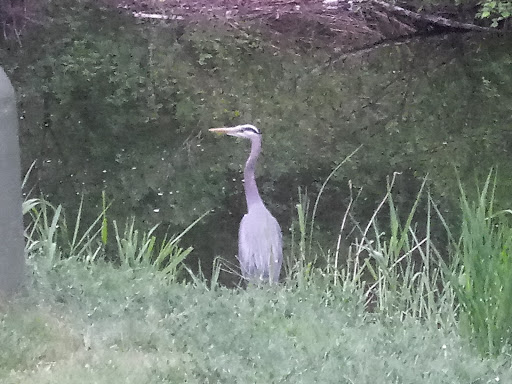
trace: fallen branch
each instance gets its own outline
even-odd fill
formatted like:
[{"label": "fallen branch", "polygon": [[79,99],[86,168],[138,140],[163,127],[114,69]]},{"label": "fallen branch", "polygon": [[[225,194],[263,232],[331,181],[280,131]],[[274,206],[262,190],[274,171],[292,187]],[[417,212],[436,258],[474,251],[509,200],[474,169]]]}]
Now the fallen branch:
[{"label": "fallen branch", "polygon": [[138,12],[132,12],[133,16],[137,18],[145,19],[162,20],[183,20],[184,18],[183,16],[177,15],[165,15],[152,13]]},{"label": "fallen branch", "polygon": [[441,27],[460,30],[483,31],[487,32],[496,31],[495,28],[483,27],[468,23],[464,23],[444,18],[439,16],[423,15],[380,0],[371,0],[372,3],[383,8],[388,12],[409,18],[414,20]]}]

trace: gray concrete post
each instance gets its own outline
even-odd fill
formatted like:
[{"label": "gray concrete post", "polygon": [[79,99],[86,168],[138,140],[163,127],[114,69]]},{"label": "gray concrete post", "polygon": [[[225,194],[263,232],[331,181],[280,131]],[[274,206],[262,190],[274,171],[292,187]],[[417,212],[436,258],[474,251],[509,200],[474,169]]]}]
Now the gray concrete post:
[{"label": "gray concrete post", "polygon": [[25,261],[24,256],[24,243],[22,213],[21,172],[19,143],[18,136],[18,121],[16,109],[16,102],[14,90],[4,71],[0,66],[0,295],[4,296],[14,293],[23,283]]}]

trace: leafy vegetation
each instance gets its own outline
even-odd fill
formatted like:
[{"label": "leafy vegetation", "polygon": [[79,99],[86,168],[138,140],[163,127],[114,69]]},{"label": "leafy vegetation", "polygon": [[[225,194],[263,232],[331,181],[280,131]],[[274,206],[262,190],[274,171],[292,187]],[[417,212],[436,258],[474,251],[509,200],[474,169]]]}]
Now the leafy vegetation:
[{"label": "leafy vegetation", "polygon": [[[85,231],[81,232],[82,204],[79,209],[74,227],[69,228],[62,206],[54,207],[43,199],[29,199],[24,202],[24,212],[29,213],[32,219],[26,230],[27,243],[26,248],[30,255],[44,255],[43,259],[48,263],[47,268],[51,268],[56,265],[64,258],[71,258],[87,263],[93,263],[100,259],[108,259],[112,255],[107,251],[110,244],[108,233],[107,206],[103,205],[103,209],[96,219]],[[144,269],[149,273],[166,276],[172,281],[176,278],[181,270],[183,261],[193,251],[192,247],[184,249],[179,246],[180,240],[190,229],[206,216],[208,212],[201,216],[178,235],[173,235],[168,239],[166,235],[159,246],[154,232],[157,226],[141,234],[135,227],[135,219],[128,221],[123,232],[118,231],[117,221],[113,221],[114,234],[117,253],[113,260],[128,269]]]},{"label": "leafy vegetation", "polygon": [[[310,235],[307,228],[312,228],[314,221],[314,212],[308,224],[307,210],[302,203],[298,205],[298,226],[300,231],[299,248],[299,258],[291,247],[291,283],[303,287],[310,284],[318,285],[321,280],[326,286],[338,286],[361,297],[363,308],[384,316],[396,316],[404,318],[427,319],[430,324],[456,324],[456,305],[455,296],[451,281],[453,270],[444,267],[445,263],[442,255],[433,239],[434,218],[438,215],[432,198],[424,191],[426,178],[423,183],[410,211],[405,215],[399,215],[399,210],[394,201],[392,191],[395,181],[396,174],[388,186],[388,190],[371,217],[367,223],[355,222],[352,229],[348,222],[354,220],[351,210],[353,200],[344,215],[335,248],[326,252],[319,248],[312,248]],[[427,208],[426,215],[418,214],[417,207],[426,197]],[[341,247],[342,243],[350,243],[351,239],[356,239],[349,246]],[[424,224],[418,221],[418,217],[424,218]]]},{"label": "leafy vegetation", "polygon": [[508,210],[495,212],[494,203],[494,192],[496,185],[496,180],[491,184],[492,173],[490,173],[477,200],[473,202],[468,201],[465,192],[461,189],[461,205],[463,216],[461,238],[457,248],[457,256],[461,264],[458,277],[458,284],[455,284],[458,301],[461,303],[462,315],[462,323],[482,353],[493,355],[500,354],[505,346],[509,347],[512,339],[512,305],[510,299],[512,295],[512,230],[508,216],[512,211]]},{"label": "leafy vegetation", "polygon": [[512,2],[505,0],[488,0],[481,2],[481,8],[477,15],[480,19],[491,19],[491,27],[497,27],[501,22],[505,22],[509,20],[512,16]]},{"label": "leafy vegetation", "polygon": [[[323,251],[312,237],[313,213],[309,214],[307,198],[303,196],[298,204],[297,247],[282,285],[230,289],[217,284],[218,270],[209,283],[198,274],[189,279],[175,266],[169,269],[148,253],[156,243],[151,231],[139,235],[132,225],[114,235],[122,263],[108,262],[103,253],[104,239],[110,237],[101,230],[105,209],[93,228],[66,230],[61,210],[35,199],[25,201],[25,210],[32,213],[32,221],[27,230],[30,272],[28,290],[10,303],[3,303],[0,321],[0,378],[4,383],[125,382],[236,382],[447,383],[490,383],[512,381],[509,331],[505,321],[509,282],[507,226],[493,210],[488,178],[477,202],[472,203],[462,194],[463,217],[460,241],[448,236],[453,262],[444,263],[441,249],[430,232],[437,221],[445,224],[439,209],[425,190],[425,181],[404,221],[399,220],[401,207],[394,202],[393,191],[396,180],[394,176],[367,224],[354,222],[349,208],[343,217],[338,236],[345,238],[353,229],[359,239],[345,249],[338,240],[334,249]],[[75,257],[63,253],[70,243],[84,245],[72,247],[77,253],[90,256]],[[422,200],[428,205],[426,217],[417,212]],[[493,340],[492,351],[482,344],[484,340]],[[177,250],[177,264],[182,262],[183,250]],[[66,233],[79,240],[68,241]],[[488,317],[485,324],[481,323],[483,313]]]}]

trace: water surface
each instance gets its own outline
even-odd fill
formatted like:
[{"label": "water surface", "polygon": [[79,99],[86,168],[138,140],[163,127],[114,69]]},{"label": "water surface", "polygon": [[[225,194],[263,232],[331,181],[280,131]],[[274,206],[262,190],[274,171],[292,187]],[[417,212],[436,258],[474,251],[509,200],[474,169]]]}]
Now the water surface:
[{"label": "water surface", "polygon": [[326,187],[318,210],[319,241],[324,249],[333,248],[339,225],[349,200],[349,182],[360,196],[353,212],[358,221],[369,218],[386,190],[386,178],[396,172],[400,173],[394,188],[396,201],[404,212],[411,206],[423,178],[428,174],[430,191],[448,216],[456,216],[458,193],[455,169],[463,182],[473,187],[475,179],[483,179],[491,167],[497,167],[499,176],[498,204],[510,206],[512,159],[512,40],[492,36],[460,34],[415,39],[344,56],[323,48],[295,48],[288,42],[280,45],[256,31],[239,31],[217,24],[177,24],[157,25],[136,22],[129,17],[92,10],[70,16],[71,22],[54,22],[32,38],[32,42],[7,60],[19,97],[24,168],[37,158],[37,168],[30,181],[55,203],[63,203],[72,217],[80,196],[85,196],[89,219],[100,209],[102,189],[113,202],[109,218],[124,218],[134,214],[143,227],[159,222],[174,231],[182,229],[207,210],[213,210],[184,241],[197,249],[191,263],[199,259],[206,267],[217,254],[234,261],[238,223],[245,210],[242,183],[243,164],[248,153],[248,143],[208,134],[207,128],[251,122],[263,130],[264,140],[258,175],[259,189],[271,212],[280,220],[287,241],[300,186],[313,199],[332,169],[361,144],[362,148],[339,170]]}]

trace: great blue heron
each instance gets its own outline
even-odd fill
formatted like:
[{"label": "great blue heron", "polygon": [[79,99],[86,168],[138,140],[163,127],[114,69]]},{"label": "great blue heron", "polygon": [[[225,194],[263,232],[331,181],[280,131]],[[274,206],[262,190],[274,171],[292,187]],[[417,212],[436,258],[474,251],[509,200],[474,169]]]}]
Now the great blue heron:
[{"label": "great blue heron", "polygon": [[273,283],[278,282],[282,263],[282,236],[281,229],[278,223],[265,206],[259,194],[255,179],[255,166],[261,150],[261,131],[250,123],[233,127],[213,128],[208,131],[247,139],[251,140],[251,151],[245,166],[243,181],[248,212],[242,218],[239,230],[239,246],[238,257],[244,279],[255,282],[266,281]]}]

